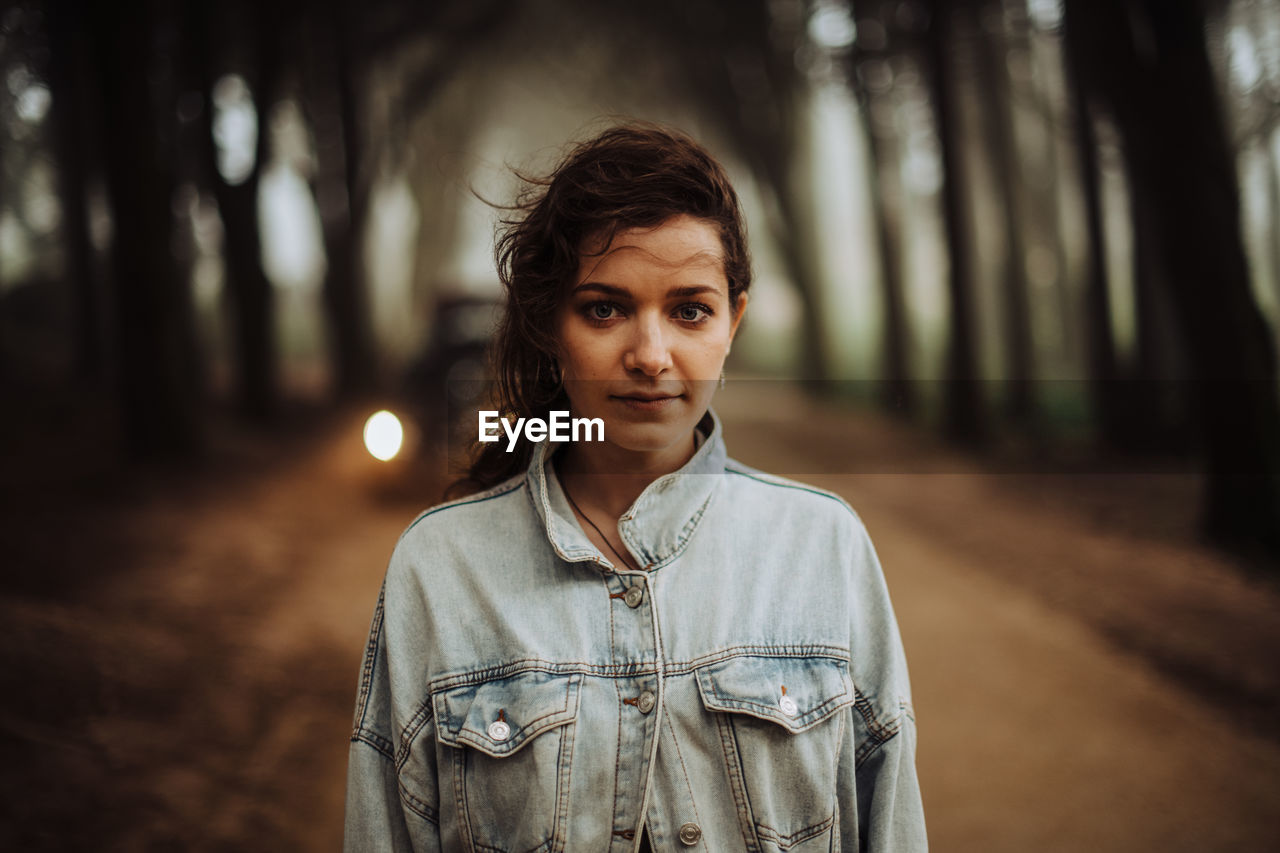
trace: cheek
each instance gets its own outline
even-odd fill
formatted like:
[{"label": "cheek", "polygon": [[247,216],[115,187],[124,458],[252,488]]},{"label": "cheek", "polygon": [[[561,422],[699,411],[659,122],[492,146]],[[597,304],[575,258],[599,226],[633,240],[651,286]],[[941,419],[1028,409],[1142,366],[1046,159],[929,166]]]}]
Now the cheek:
[{"label": "cheek", "polygon": [[607,341],[597,336],[575,334],[574,329],[562,329],[560,337],[562,357],[562,365],[566,370],[569,378],[580,379],[589,379],[602,378],[614,357]]},{"label": "cheek", "polygon": [[695,365],[700,368],[715,368],[717,372],[726,355],[730,340],[726,327],[724,334],[706,336],[692,345],[688,351],[691,367]]}]

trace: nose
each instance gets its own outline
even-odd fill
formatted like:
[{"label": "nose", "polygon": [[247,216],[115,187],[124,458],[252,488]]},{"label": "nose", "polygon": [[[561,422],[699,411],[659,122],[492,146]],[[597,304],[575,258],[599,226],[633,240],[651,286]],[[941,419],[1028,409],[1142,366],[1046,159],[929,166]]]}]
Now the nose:
[{"label": "nose", "polygon": [[663,333],[660,318],[642,318],[635,324],[635,331],[624,355],[624,367],[629,371],[638,371],[647,376],[656,377],[672,366],[671,354]]}]

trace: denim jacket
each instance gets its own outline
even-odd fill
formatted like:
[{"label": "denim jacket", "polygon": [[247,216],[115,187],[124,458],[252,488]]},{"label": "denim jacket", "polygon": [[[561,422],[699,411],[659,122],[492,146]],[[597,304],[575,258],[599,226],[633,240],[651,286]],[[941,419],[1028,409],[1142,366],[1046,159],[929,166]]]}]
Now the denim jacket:
[{"label": "denim jacket", "polygon": [[916,738],[906,664],[880,565],[859,517],[833,494],[753,470],[727,457],[717,416],[708,411],[709,435],[682,469],[652,481],[619,521],[619,534],[642,572],[613,564],[584,535],[548,462],[557,445],[539,444],[526,473],[482,493],[428,510],[409,526],[395,548],[375,611],[360,679],[349,758],[345,846],[347,851],[636,851],[644,825],[655,851],[924,851],[925,828],[914,762]]}]

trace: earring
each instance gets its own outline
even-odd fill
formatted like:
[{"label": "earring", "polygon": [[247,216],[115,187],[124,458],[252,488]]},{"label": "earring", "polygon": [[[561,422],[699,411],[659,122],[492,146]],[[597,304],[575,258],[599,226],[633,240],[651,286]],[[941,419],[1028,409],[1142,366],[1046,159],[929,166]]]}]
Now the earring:
[{"label": "earring", "polygon": [[551,363],[551,377],[553,382],[558,390],[563,384],[563,376],[558,362],[553,360]]},{"label": "earring", "polygon": [[724,389],[726,382],[726,378],[724,370],[722,369],[719,379],[719,388]]}]

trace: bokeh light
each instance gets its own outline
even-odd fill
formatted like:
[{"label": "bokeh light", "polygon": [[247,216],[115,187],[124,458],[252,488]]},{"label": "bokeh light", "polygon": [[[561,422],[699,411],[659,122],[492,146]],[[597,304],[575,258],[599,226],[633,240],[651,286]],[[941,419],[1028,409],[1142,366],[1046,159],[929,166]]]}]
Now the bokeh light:
[{"label": "bokeh light", "polygon": [[365,424],[363,435],[366,448],[372,456],[382,461],[387,461],[395,457],[402,447],[404,436],[404,429],[399,419],[389,411],[381,410],[369,417]]}]

